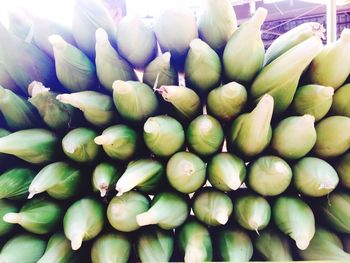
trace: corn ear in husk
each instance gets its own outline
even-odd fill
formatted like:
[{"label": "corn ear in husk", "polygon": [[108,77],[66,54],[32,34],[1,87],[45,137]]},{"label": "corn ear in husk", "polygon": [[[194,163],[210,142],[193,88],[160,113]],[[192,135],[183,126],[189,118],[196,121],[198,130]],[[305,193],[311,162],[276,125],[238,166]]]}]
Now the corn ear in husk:
[{"label": "corn ear in husk", "polygon": [[120,178],[121,174],[121,170],[116,166],[108,162],[103,162],[96,166],[96,167],[93,172],[92,178],[92,182],[93,188],[95,192],[100,192],[100,197],[105,197],[108,192],[113,189],[118,179]]},{"label": "corn ear in husk", "polygon": [[333,97],[333,102],[331,106],[331,112],[335,115],[340,115],[348,117],[350,117],[350,106],[349,102],[350,98],[350,84],[346,84],[338,89],[335,93]]},{"label": "corn ear in husk", "polygon": [[350,153],[346,153],[337,160],[334,166],[338,174],[340,181],[341,185],[347,188],[348,190],[350,187]]},{"label": "corn ear in husk", "polygon": [[0,237],[5,235],[10,232],[13,228],[14,227],[13,224],[8,223],[3,220],[3,216],[8,213],[17,212],[18,210],[17,205],[9,201],[3,199],[1,200],[0,201]]}]

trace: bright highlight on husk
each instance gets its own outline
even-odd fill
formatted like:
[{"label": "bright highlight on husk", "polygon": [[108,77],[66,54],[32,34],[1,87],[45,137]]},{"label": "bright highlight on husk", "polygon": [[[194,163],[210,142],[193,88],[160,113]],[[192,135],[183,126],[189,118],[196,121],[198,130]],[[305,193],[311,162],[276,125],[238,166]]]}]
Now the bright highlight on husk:
[{"label": "bright highlight on husk", "polygon": [[92,183],[94,190],[95,191],[99,191],[101,197],[105,197],[107,193],[113,189],[118,179],[120,178],[121,174],[121,169],[118,167],[108,162],[103,162],[96,166],[96,167],[93,172],[92,179]]}]

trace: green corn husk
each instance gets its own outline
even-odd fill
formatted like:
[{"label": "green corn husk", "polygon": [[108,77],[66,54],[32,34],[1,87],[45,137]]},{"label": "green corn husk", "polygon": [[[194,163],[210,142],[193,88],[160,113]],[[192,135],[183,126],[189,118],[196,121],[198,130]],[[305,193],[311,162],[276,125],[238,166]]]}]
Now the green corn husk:
[{"label": "green corn husk", "polygon": [[350,96],[350,84],[346,84],[338,89],[334,95],[333,98],[333,102],[331,105],[331,112],[336,115],[347,116],[345,117],[350,117],[350,106],[349,102]]},{"label": "green corn husk", "polygon": [[131,248],[131,244],[129,239],[123,234],[117,232],[113,233],[105,234],[97,238],[94,242],[91,249],[91,257],[92,263],[105,263],[109,262],[118,263],[127,263],[130,255]]},{"label": "green corn husk", "polygon": [[135,191],[131,191],[126,193],[121,196],[117,196],[112,199],[109,204],[107,210],[107,217],[110,224],[116,229],[120,231],[127,232],[131,232],[140,228],[136,220],[137,215],[147,211],[150,206],[150,201],[148,197],[138,192]]},{"label": "green corn husk", "polygon": [[175,68],[171,63],[171,52],[166,52],[158,56],[147,65],[144,70],[143,78],[143,82],[151,87],[158,88],[164,85],[178,85],[179,80],[177,72]]},{"label": "green corn husk", "polygon": [[260,153],[267,147],[270,142],[272,135],[271,122],[274,106],[274,100],[272,96],[265,94],[254,109],[249,113],[245,113],[236,118],[233,123],[230,130],[228,138],[228,143],[231,148],[238,152],[247,157],[252,157]]},{"label": "green corn husk", "polygon": [[96,159],[100,151],[100,146],[94,143],[94,138],[98,136],[95,131],[89,128],[76,128],[65,135],[62,141],[62,147],[65,154],[71,159],[77,162],[83,163],[92,161]]},{"label": "green corn husk", "polygon": [[286,234],[296,242],[296,245],[299,249],[304,250],[307,248],[315,233],[315,218],[313,213],[310,207],[298,197],[279,196],[273,207],[273,218],[276,225],[284,234]]},{"label": "green corn husk", "polygon": [[144,229],[138,234],[136,242],[136,250],[138,255],[142,262],[169,262],[174,250],[174,239],[172,230],[164,230],[157,227],[152,226]]},{"label": "green corn husk", "polygon": [[136,68],[142,69],[151,61],[156,57],[157,53],[157,42],[155,34],[151,28],[144,23],[140,17],[131,16],[127,16],[122,18],[118,25],[117,32],[117,40],[118,52],[128,61]]},{"label": "green corn husk", "polygon": [[72,32],[75,40],[79,48],[92,59],[96,58],[95,57],[95,33],[98,28],[103,28],[107,33],[112,45],[115,46],[117,41],[116,40],[116,26],[108,10],[101,1],[95,0],[75,0],[73,15],[72,28]]},{"label": "green corn husk", "polygon": [[203,188],[201,192],[197,192],[193,200],[193,204],[192,208],[197,219],[206,224],[212,226],[225,225],[228,221],[228,220],[232,213],[233,209],[233,205],[231,199],[224,193],[213,188]]},{"label": "green corn husk", "polygon": [[105,197],[107,193],[113,189],[116,183],[121,176],[121,170],[117,167],[107,162],[103,162],[96,166],[96,167],[93,172],[92,178],[92,182],[93,188],[95,192],[100,192],[100,197]]},{"label": "green corn husk", "polygon": [[116,189],[118,192],[117,196],[119,196],[135,188],[147,193],[152,191],[156,189],[159,185],[162,179],[164,171],[164,167],[162,163],[156,160],[150,159],[139,159],[129,163],[125,171],[119,179],[116,185]]},{"label": "green corn husk", "polygon": [[8,213],[3,216],[3,220],[8,223],[14,224],[18,224],[26,230],[33,233],[38,234],[46,234],[50,232],[56,228],[60,222],[62,217],[63,209],[57,204],[51,201],[43,199],[37,199],[29,201],[24,205],[23,205],[19,212],[12,212]]},{"label": "green corn husk", "polygon": [[32,19],[30,19],[23,9],[16,9],[14,10],[9,10],[8,13],[8,23],[9,21],[8,27],[8,31],[13,34],[19,38],[23,40],[30,41],[31,36],[32,32],[31,32],[33,24],[33,23]]},{"label": "green corn husk", "polygon": [[[0,86],[1,86],[14,92],[17,94],[22,94],[22,93],[21,89],[17,86],[15,82],[11,77],[7,71],[5,67],[2,63],[0,57]],[[0,56],[1,58],[1,54]]]},{"label": "green corn husk", "polygon": [[9,201],[0,199],[0,237],[5,235],[10,232],[13,228],[14,227],[13,224],[8,223],[3,220],[3,216],[8,213],[17,212],[18,210],[17,206],[13,203]]},{"label": "green corn husk", "polygon": [[324,40],[324,35],[325,29],[322,24],[315,22],[305,22],[293,28],[275,39],[267,50],[265,55],[264,66],[265,66],[295,46],[308,39],[314,36],[318,36]]},{"label": "green corn husk", "polygon": [[63,233],[59,232],[57,233],[52,235],[48,241],[47,246],[45,252],[42,257],[41,257],[37,263],[53,263],[51,262],[60,263],[71,263],[74,256],[72,249],[71,251],[69,240],[67,240]]},{"label": "green corn husk", "polygon": [[265,51],[263,42],[261,38],[261,27],[267,15],[267,11],[265,8],[259,7],[251,18],[240,26],[237,30],[235,30],[226,45],[223,54],[223,67],[225,75],[229,81],[236,81],[240,83],[250,83],[256,75],[262,68],[264,60],[264,53]]},{"label": "green corn husk", "polygon": [[1,24],[0,26],[0,37],[2,41],[0,43],[0,59],[1,63],[19,88],[26,94],[28,86],[33,80],[39,81],[49,86],[57,81],[55,73],[55,65],[52,59],[34,45],[26,42],[9,33]]},{"label": "green corn husk", "polygon": [[205,164],[199,157],[192,153],[188,152],[179,152],[173,155],[172,155],[167,164],[166,169],[166,175],[170,185],[175,189],[180,192],[188,194],[197,191],[205,183],[206,177],[206,168]]},{"label": "green corn husk", "polygon": [[0,254],[0,262],[17,263],[37,263],[44,253],[46,246],[46,242],[40,238],[34,235],[22,234],[23,235],[18,235],[10,238],[5,244],[2,248]]},{"label": "green corn husk", "polygon": [[313,149],[314,153],[319,157],[324,158],[328,158],[337,157],[346,152],[350,147],[350,133],[348,132],[350,129],[350,118],[342,116],[331,116],[320,121],[316,126],[317,138],[316,143]]},{"label": "green corn husk", "polygon": [[336,162],[335,167],[336,170],[340,180],[341,185],[347,188],[348,190],[350,187],[350,153],[347,153],[344,155]]},{"label": "green corn husk", "polygon": [[288,117],[279,122],[273,131],[273,135],[271,143],[272,148],[276,153],[283,158],[294,159],[298,159],[305,156],[309,152],[311,151],[316,142],[316,132],[314,124],[315,120],[314,116],[307,114],[301,116],[296,116]]},{"label": "green corn husk", "polygon": [[94,139],[95,143],[102,146],[106,154],[113,159],[122,160],[128,160],[132,158],[136,154],[138,147],[138,143],[139,139],[136,131],[131,128],[127,126],[122,124],[118,124],[110,127],[104,130],[102,134]]},{"label": "green corn husk", "polygon": [[146,84],[140,82],[134,81],[126,81],[118,80],[113,83],[113,97],[114,103],[120,115],[127,120],[133,122],[141,122],[145,120],[149,117],[155,114],[158,108],[158,101],[156,96],[150,87]]},{"label": "green corn husk", "polygon": [[230,1],[226,0],[207,0],[201,9],[197,20],[199,35],[201,39],[210,45],[210,47],[219,53],[221,53],[232,34],[237,28],[237,21],[235,12]]},{"label": "green corn husk", "polygon": [[323,216],[329,224],[328,226],[338,232],[343,233],[350,234],[350,212],[349,208],[350,204],[350,195],[345,192],[334,192],[329,195],[327,199],[322,202],[321,207],[322,214]]},{"label": "green corn husk", "polygon": [[319,121],[327,114],[330,109],[332,105],[332,101],[334,100],[334,89],[331,87],[322,86],[320,85],[311,84],[306,86],[298,87],[293,99],[292,106],[294,112],[300,115],[309,114],[315,117],[315,121]]},{"label": "green corn husk", "polygon": [[75,108],[70,105],[62,103],[56,99],[57,93],[50,91],[50,88],[46,88],[41,82],[34,81],[29,85],[28,92],[31,96],[28,100],[37,110],[41,117],[44,122],[51,128],[58,131],[66,130],[79,121],[79,110]]},{"label": "green corn husk", "polygon": [[234,216],[239,225],[246,229],[255,231],[259,234],[259,230],[266,228],[270,221],[271,215],[271,208],[269,204],[266,199],[260,196],[251,194],[249,195],[241,196],[237,198],[235,203],[234,210]]},{"label": "green corn husk", "polygon": [[160,88],[155,90],[163,97],[163,99],[168,102],[171,103],[176,113],[181,120],[191,121],[193,119],[197,116],[201,114],[202,112],[201,102],[199,96],[191,89],[181,86],[161,86]]},{"label": "green corn husk", "polygon": [[312,60],[321,50],[323,46],[322,42],[319,37],[313,36],[290,49],[261,70],[253,82],[251,86],[250,92],[252,99],[259,100],[267,93],[273,97],[275,102],[274,113],[280,114],[284,112],[291,104],[299,82],[301,76]]},{"label": "green corn husk", "polygon": [[34,178],[29,187],[29,192],[28,199],[30,199],[35,195],[43,192],[47,192],[50,196],[56,199],[68,199],[76,195],[79,190],[80,185],[82,181],[82,174],[79,169],[65,162],[55,162],[44,167]]},{"label": "green corn husk", "polygon": [[[10,134],[10,132],[9,131],[2,128],[0,128],[0,138],[6,136]],[[5,154],[0,153],[0,161],[1,163],[5,161],[8,156]],[[3,168],[5,168],[4,166]]]},{"label": "green corn husk", "polygon": [[12,91],[4,88],[0,85],[0,111],[7,125],[11,130],[15,130],[28,129],[40,126],[41,122],[39,115],[35,108],[27,101],[23,98],[17,95]]},{"label": "green corn husk", "polygon": [[217,245],[220,257],[223,261],[230,262],[249,262],[253,255],[253,246],[250,238],[248,234],[244,231],[240,229],[221,229],[218,233],[217,239],[218,243]]},{"label": "green corn husk", "polygon": [[68,90],[72,92],[79,92],[79,91],[95,89],[98,85],[95,66],[84,53],[74,46],[65,41],[60,35],[52,35],[48,38],[53,48],[55,60],[56,74],[58,79],[63,86]]},{"label": "green corn husk", "polygon": [[348,262],[350,259],[350,254],[345,252],[341,241],[337,235],[323,228],[319,227],[316,230],[314,237],[311,241],[309,247],[305,250],[299,250],[298,253],[303,260],[314,261],[314,260],[331,261]]},{"label": "green corn husk", "polygon": [[208,94],[207,101],[207,107],[208,113],[212,115],[219,120],[223,122],[228,122],[233,120],[238,114],[242,112],[247,102],[247,92],[244,86],[236,82],[231,82],[213,90]]},{"label": "green corn husk", "polygon": [[172,56],[175,60],[180,61],[185,58],[186,55],[189,48],[189,45],[192,40],[198,37],[198,33],[195,16],[190,9],[183,7],[176,6],[162,11],[155,19],[154,26],[154,31],[161,49],[163,52],[170,51]]},{"label": "green corn husk", "polygon": [[72,45],[76,46],[74,38],[70,29],[61,24],[55,22],[49,19],[42,17],[34,16],[36,17],[32,17],[33,23],[33,39],[35,43],[40,49],[46,53],[52,58],[54,59],[54,52],[52,46],[49,41],[48,37],[55,34],[59,35],[66,41]]},{"label": "green corn husk", "polygon": [[78,250],[81,246],[83,241],[89,240],[97,236],[101,231],[103,227],[104,223],[104,214],[105,212],[101,203],[89,198],[84,198],[74,202],[67,210],[63,220],[63,226],[65,235],[71,242],[71,248],[74,250]]},{"label": "green corn husk", "polygon": [[208,44],[203,41],[199,39],[193,39],[189,45],[190,47],[186,58],[184,67],[186,84],[190,87],[195,89],[202,93],[206,93],[219,85],[221,81],[221,63],[220,58],[217,54]]},{"label": "green corn husk", "polygon": [[97,77],[98,75],[99,80],[103,87],[110,91],[114,91],[112,87],[115,80],[121,80],[125,81],[134,80],[138,80],[135,72],[131,65],[119,55],[117,51],[113,48],[108,38],[107,32],[101,28],[96,29],[96,58],[95,58]]},{"label": "green corn husk", "polygon": [[293,261],[293,256],[289,242],[287,236],[283,235],[279,232],[271,228],[264,230],[259,234],[255,241],[255,246],[258,252],[262,255],[265,260],[270,261],[275,261],[288,262]]},{"label": "green corn husk", "polygon": [[57,100],[65,104],[68,104],[79,109],[83,112],[85,118],[92,124],[98,126],[104,126],[109,124],[113,121],[115,113],[113,101],[111,97],[102,93],[94,91],[82,91],[74,93],[66,94],[61,94],[56,97]]},{"label": "green corn husk", "polygon": [[220,123],[216,119],[209,115],[200,115],[192,121],[189,125],[187,129],[186,136],[188,143],[189,148],[193,150],[196,153],[200,155],[207,156],[216,153],[221,150],[224,140],[224,132],[222,127]]},{"label": "green corn husk", "polygon": [[16,167],[8,170],[0,175],[0,200],[4,198],[11,199],[20,199],[24,198],[28,194],[28,190],[31,183],[35,175],[35,174],[32,170],[25,168]]},{"label": "green corn husk", "polygon": [[171,156],[183,148],[185,141],[185,133],[183,128],[180,122],[173,118],[165,115],[156,116],[148,118],[143,127],[143,138],[146,145],[154,154],[158,156],[165,157]]},{"label": "green corn husk", "polygon": [[168,230],[178,227],[183,224],[189,215],[190,209],[188,202],[188,196],[179,193],[173,192],[161,192],[156,194],[152,201],[151,206],[146,212],[141,213],[136,216],[136,221],[139,226],[152,225],[156,224],[163,229]]},{"label": "green corn husk", "polygon": [[321,159],[313,157],[306,157],[301,159],[294,165],[293,170],[294,185],[299,192],[306,195],[314,197],[318,197],[322,196],[327,195],[335,189],[339,182],[339,178],[335,169],[329,164],[325,161]]},{"label": "green corn husk", "polygon": [[214,156],[211,160],[208,165],[208,179],[211,184],[216,188],[222,191],[226,191],[237,190],[242,184],[246,176],[246,168],[244,162],[237,156],[233,154],[223,152]]},{"label": "green corn husk", "polygon": [[308,71],[308,75],[312,83],[326,86],[330,86],[336,89],[343,85],[350,73],[350,63],[348,62],[350,59],[350,29],[345,28],[341,33],[340,38],[335,42],[327,44],[317,56],[313,60],[310,66]]},{"label": "green corn husk", "polygon": [[254,161],[249,165],[248,180],[247,182],[250,188],[259,194],[265,196],[274,196],[278,195],[282,193],[287,189],[291,182],[292,178],[292,170],[288,163],[281,158],[277,156],[264,156],[259,158]]},{"label": "green corn husk", "polygon": [[213,251],[211,238],[208,230],[206,227],[196,220],[190,219],[182,226],[178,230],[178,245],[181,251],[184,255],[184,262],[189,263],[198,263],[206,261],[211,261],[213,256]]},{"label": "green corn husk", "polygon": [[35,164],[39,164],[46,163],[53,160],[54,156],[56,153],[58,144],[58,140],[56,136],[50,131],[43,129],[29,129],[25,130],[21,130],[0,138],[0,153],[4,153],[13,155],[27,162]]}]

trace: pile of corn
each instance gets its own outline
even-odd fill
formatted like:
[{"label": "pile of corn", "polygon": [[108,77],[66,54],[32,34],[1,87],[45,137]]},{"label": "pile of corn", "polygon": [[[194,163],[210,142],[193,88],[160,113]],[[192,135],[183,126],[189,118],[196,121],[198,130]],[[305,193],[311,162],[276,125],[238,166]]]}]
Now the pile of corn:
[{"label": "pile of corn", "polygon": [[[71,30],[45,19],[18,12],[10,14],[10,28],[0,27],[0,173],[0,263],[129,262],[207,261],[292,260],[350,260],[350,84],[346,84],[350,73],[350,29],[344,29],[336,43],[322,45],[324,29],[319,23],[305,23],[279,36],[266,51],[261,38],[261,27],[268,13],[262,7],[248,20],[237,27],[236,16],[228,0],[207,0],[197,17],[185,7],[172,7],[162,11],[154,20],[151,28],[137,17],[125,17],[117,28],[100,0],[75,0],[74,18]],[[179,85],[179,75],[184,77],[185,85]]]}]

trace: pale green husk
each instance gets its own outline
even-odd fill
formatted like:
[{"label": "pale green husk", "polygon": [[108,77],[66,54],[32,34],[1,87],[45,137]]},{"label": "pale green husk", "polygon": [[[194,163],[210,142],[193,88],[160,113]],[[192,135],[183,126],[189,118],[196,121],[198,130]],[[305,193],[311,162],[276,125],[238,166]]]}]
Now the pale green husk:
[{"label": "pale green husk", "polygon": [[127,263],[129,258],[131,249],[131,245],[130,241],[126,235],[116,232],[111,233],[102,235],[94,241],[91,250],[91,257],[92,263],[105,263],[109,262],[118,263]]},{"label": "pale green husk", "polygon": [[11,231],[13,229],[14,225],[6,222],[3,220],[3,216],[8,213],[15,212],[19,211],[18,210],[17,205],[11,202],[6,200],[0,199],[0,237],[5,235]]},{"label": "pale green husk", "polygon": [[0,176],[0,199],[6,198],[9,199],[21,199],[25,197],[28,193],[29,186],[34,178],[35,174],[31,169],[18,167],[17,168],[13,168],[6,171]]},{"label": "pale green husk", "polygon": [[205,188],[195,195],[193,200],[193,204],[192,208],[197,219],[206,224],[212,226],[225,225],[228,221],[229,217],[230,217],[233,210],[233,205],[231,199],[224,193],[213,188]]},{"label": "pale green husk", "polygon": [[299,160],[293,167],[293,176],[294,184],[297,190],[301,193],[309,196],[318,197],[322,196],[327,195],[335,189],[339,182],[339,178],[336,171],[330,164],[323,160],[318,158],[312,157],[306,157]]},{"label": "pale green husk", "polygon": [[179,152],[170,157],[166,167],[166,175],[170,185],[178,191],[184,193],[191,193],[196,191],[205,183],[206,175],[206,168],[205,164],[199,157],[192,153],[188,152]]},{"label": "pale green husk", "polygon": [[140,228],[136,220],[136,216],[141,213],[146,212],[150,206],[150,202],[149,198],[142,194],[135,191],[131,191],[126,193],[121,196],[117,196],[112,199],[109,204],[107,210],[107,217],[110,224],[116,229],[120,231],[127,232],[131,232]]},{"label": "pale green husk", "polygon": [[347,153],[341,157],[337,162],[335,165],[335,168],[338,174],[340,181],[341,184],[345,187],[349,189],[350,187],[350,153]]},{"label": "pale green husk", "polygon": [[350,106],[349,102],[350,98],[350,84],[346,84],[338,89],[334,95],[333,98],[333,102],[331,108],[331,112],[336,115],[340,115],[348,117],[350,117]]},{"label": "pale green husk", "polygon": [[93,172],[92,177],[92,182],[93,190],[96,192],[100,192],[100,196],[103,197],[113,189],[114,189],[116,183],[120,177],[121,175],[121,169],[117,166],[116,166],[111,163],[107,162],[103,162],[96,166],[96,167]]}]

